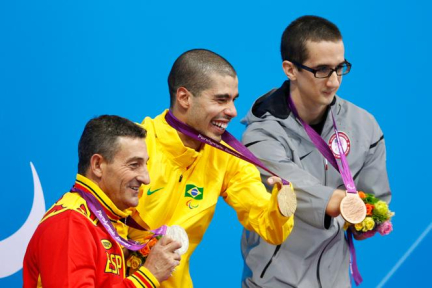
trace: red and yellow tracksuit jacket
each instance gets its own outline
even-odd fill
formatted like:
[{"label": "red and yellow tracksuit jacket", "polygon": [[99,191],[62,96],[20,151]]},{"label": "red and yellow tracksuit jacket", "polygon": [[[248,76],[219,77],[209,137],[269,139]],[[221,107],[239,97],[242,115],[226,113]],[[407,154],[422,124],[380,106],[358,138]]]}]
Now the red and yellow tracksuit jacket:
[{"label": "red and yellow tracksuit jacket", "polygon": [[[125,260],[121,246],[112,238],[88,207],[85,200],[77,193],[68,192],[51,207],[46,213],[30,241],[24,258],[23,273],[24,288],[48,287],[140,287],[150,288],[159,287],[159,282],[146,268],[142,267],[129,277],[125,278]],[[123,223],[117,220],[129,216],[126,212],[119,210],[97,185],[85,177],[78,174],[75,182],[83,190],[94,195],[98,199],[111,221],[122,234]]]}]

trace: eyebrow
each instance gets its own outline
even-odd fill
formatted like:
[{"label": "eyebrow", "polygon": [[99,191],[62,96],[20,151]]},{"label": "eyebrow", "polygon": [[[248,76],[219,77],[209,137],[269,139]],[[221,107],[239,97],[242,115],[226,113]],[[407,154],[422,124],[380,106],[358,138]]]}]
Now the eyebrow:
[{"label": "eyebrow", "polygon": [[145,161],[144,158],[140,157],[132,157],[127,160],[128,164],[129,162],[138,161]]},{"label": "eyebrow", "polygon": [[[230,98],[232,97],[228,94],[218,94],[214,95],[215,98],[220,99],[225,99]],[[240,95],[238,93],[237,95],[232,98],[235,99],[239,98]]]},{"label": "eyebrow", "polygon": [[[331,65],[325,64],[321,64],[313,66],[316,68],[323,67],[332,67]],[[346,60],[343,61],[334,67],[339,67],[341,65],[346,63]]]}]

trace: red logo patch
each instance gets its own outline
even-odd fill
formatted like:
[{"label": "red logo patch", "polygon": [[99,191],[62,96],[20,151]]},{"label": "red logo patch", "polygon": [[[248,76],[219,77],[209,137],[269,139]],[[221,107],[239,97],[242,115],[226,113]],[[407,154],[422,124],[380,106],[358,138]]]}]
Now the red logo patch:
[{"label": "red logo patch", "polygon": [[[349,154],[350,150],[350,140],[348,136],[343,132],[339,131],[339,137],[343,151],[346,156]],[[340,159],[340,153],[338,147],[336,136],[336,133],[334,133],[330,138],[330,139],[328,143],[329,147],[333,153],[333,154],[336,158]]]}]

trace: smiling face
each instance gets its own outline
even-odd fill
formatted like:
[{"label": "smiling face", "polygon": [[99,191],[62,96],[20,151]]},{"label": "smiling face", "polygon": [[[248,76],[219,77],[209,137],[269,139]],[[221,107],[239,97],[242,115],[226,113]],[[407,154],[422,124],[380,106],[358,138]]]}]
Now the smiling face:
[{"label": "smiling face", "polygon": [[[149,184],[150,182],[147,166],[148,157],[147,148],[144,139],[127,137],[117,137],[118,150],[111,163],[102,158],[100,160],[100,177],[99,186],[120,210],[124,210],[130,207],[134,207],[138,205],[138,191],[141,184]],[[92,157],[102,157],[97,154]]]},{"label": "smiling face", "polygon": [[199,95],[194,95],[188,91],[188,106],[183,118],[184,122],[198,131],[220,143],[222,134],[224,133],[231,119],[237,116],[237,112],[235,107],[234,102],[238,97],[238,81],[237,77],[225,76],[215,73],[209,76],[212,83],[211,87],[200,92]]},{"label": "smiling face", "polygon": [[[288,76],[293,82],[296,90],[291,93],[296,102],[302,102],[295,104],[303,107],[305,110],[314,111],[324,111],[326,108],[332,101],[342,82],[342,76],[338,76],[333,72],[329,78],[318,79],[314,77],[314,74],[303,69],[300,71],[293,65],[295,67]],[[335,68],[345,61],[343,41],[339,40],[334,42],[330,41],[323,41],[317,42],[307,41],[306,45],[308,54],[307,60],[302,64],[311,68],[316,69],[323,67]]]}]

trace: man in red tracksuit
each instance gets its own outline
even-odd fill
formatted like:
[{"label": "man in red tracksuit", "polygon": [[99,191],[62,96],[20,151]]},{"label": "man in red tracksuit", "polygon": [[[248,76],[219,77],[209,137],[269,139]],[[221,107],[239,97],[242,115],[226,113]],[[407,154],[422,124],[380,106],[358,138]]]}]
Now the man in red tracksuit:
[{"label": "man in red tracksuit", "polygon": [[[149,184],[147,165],[148,158],[146,145],[144,139],[147,131],[125,118],[104,115],[91,120],[87,123],[79,143],[79,156],[78,173],[73,191],[65,193],[46,213],[34,234],[28,246],[24,260],[23,271],[24,287],[147,287],[151,288],[158,287],[162,281],[168,279],[180,261],[180,255],[174,251],[181,247],[180,243],[164,236],[152,249],[144,265],[130,276],[126,277],[126,266],[122,247],[102,224],[93,211],[97,211],[83,197],[87,195],[99,203],[107,218],[121,234],[123,224],[120,220],[129,216],[128,208],[138,205],[138,188],[143,184]],[[82,194],[76,193],[75,189],[79,189]]]}]

